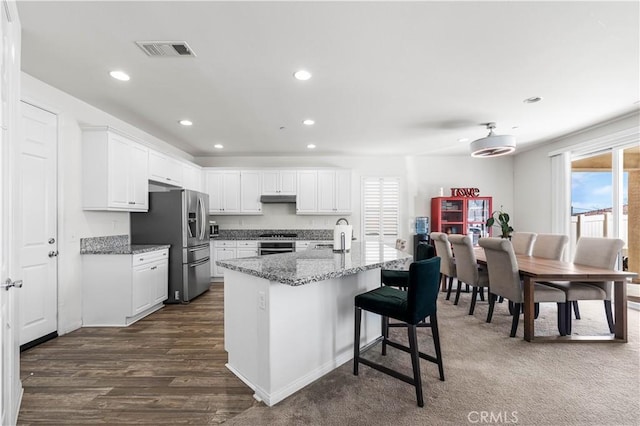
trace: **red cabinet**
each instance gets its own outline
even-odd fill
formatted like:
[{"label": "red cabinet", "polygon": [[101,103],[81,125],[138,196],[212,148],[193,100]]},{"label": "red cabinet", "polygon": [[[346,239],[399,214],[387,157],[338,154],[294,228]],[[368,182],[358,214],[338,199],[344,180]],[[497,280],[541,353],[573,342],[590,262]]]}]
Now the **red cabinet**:
[{"label": "red cabinet", "polygon": [[472,236],[474,245],[476,245],[479,238],[491,235],[491,229],[486,227],[486,220],[490,217],[492,210],[492,197],[436,197],[431,199],[431,223],[432,231],[453,234],[468,234]]}]

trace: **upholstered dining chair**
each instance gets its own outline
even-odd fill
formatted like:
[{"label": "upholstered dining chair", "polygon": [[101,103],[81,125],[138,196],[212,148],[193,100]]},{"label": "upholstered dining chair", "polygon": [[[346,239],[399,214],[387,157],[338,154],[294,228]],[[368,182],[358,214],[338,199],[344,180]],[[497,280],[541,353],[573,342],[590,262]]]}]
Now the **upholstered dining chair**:
[{"label": "upholstered dining chair", "polygon": [[511,241],[515,254],[522,255],[531,256],[534,243],[536,239],[537,234],[528,232],[513,232],[511,236]]},{"label": "upholstered dining chair", "polygon": [[560,234],[538,234],[534,242],[531,254],[532,256],[556,260],[561,260],[568,243],[568,236]]},{"label": "upholstered dining chair", "polygon": [[[430,259],[414,262],[410,264],[408,290],[404,291],[388,286],[382,286],[367,292],[355,296],[354,303],[355,309],[353,374],[357,376],[359,372],[359,364],[361,363],[414,386],[418,406],[424,406],[420,368],[420,357],[438,365],[440,380],[444,381],[444,372],[440,345],[437,315],[437,299],[440,281],[439,277],[440,265],[440,257],[435,257]],[[412,363],[413,377],[406,375],[375,362],[361,356],[360,345],[361,322],[362,310],[382,315],[383,324],[391,318],[407,324],[409,347],[390,339],[383,326],[382,355],[386,357],[386,345],[390,346],[410,354]],[[435,357],[419,351],[416,329],[418,324],[426,318],[430,318],[428,325],[431,329],[435,351]]]},{"label": "upholstered dining chair", "polygon": [[[520,278],[516,256],[511,242],[507,239],[495,238],[479,238],[479,245],[484,248],[490,282],[489,293],[489,308],[486,322],[491,323],[496,296],[501,296],[513,303],[512,322],[510,337],[515,337],[524,298],[523,288]],[[557,313],[558,329],[560,335],[565,335],[565,325],[566,297],[563,291],[543,284],[534,283],[534,303],[553,302],[557,303],[558,315]]]},{"label": "upholstered dining chair", "polygon": [[[571,305],[579,300],[603,300],[605,312],[610,333],[614,333],[614,324],[611,301],[613,282],[569,282],[555,281],[546,283],[565,292],[568,303],[566,317],[566,328],[567,334],[571,334]],[[580,237],[577,243],[573,263],[583,265],[606,269],[615,269],[618,256],[624,244],[624,240],[610,238],[588,237]]]},{"label": "upholstered dining chair", "polygon": [[453,280],[456,276],[456,267],[451,246],[448,238],[448,234],[439,232],[432,232],[429,237],[434,241],[436,253],[437,256],[441,258],[440,271],[440,277],[442,284],[446,286],[447,290],[446,300],[449,300],[453,284]]},{"label": "upholstered dining chair", "polygon": [[455,258],[457,279],[458,283],[454,304],[457,304],[460,296],[461,288],[463,282],[468,285],[473,287],[472,297],[468,315],[473,315],[478,294],[484,299],[484,288],[489,286],[489,279],[487,271],[478,267],[471,238],[466,235],[450,235],[449,238]]}]

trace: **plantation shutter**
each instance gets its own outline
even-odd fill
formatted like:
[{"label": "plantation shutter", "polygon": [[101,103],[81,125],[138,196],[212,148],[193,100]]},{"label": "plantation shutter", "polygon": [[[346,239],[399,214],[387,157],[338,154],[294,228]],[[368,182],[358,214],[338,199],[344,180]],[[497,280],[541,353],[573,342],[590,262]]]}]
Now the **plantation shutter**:
[{"label": "plantation shutter", "polygon": [[394,242],[398,235],[399,221],[399,179],[395,177],[368,177],[363,179],[362,187],[363,201],[362,217],[363,229],[363,233],[365,241],[379,241]]}]

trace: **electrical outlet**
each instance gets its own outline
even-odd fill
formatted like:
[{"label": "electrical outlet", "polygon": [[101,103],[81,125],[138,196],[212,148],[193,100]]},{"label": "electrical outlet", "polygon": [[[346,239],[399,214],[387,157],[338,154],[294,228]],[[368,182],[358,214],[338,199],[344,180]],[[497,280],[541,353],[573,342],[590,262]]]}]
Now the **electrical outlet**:
[{"label": "electrical outlet", "polygon": [[180,296],[179,298],[179,291],[176,290],[174,296],[175,299],[178,300],[179,300]]},{"label": "electrical outlet", "polygon": [[258,293],[258,307],[263,310],[267,309],[266,308],[266,297],[265,292],[261,291],[259,292]]}]

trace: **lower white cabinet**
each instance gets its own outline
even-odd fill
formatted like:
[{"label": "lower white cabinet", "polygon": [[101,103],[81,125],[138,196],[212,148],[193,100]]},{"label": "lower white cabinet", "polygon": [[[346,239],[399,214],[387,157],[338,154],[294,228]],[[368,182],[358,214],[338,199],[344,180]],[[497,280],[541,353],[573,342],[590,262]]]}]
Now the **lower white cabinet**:
[{"label": "lower white cabinet", "polygon": [[217,240],[213,242],[213,248],[212,257],[213,261],[212,270],[212,277],[219,278],[224,276],[223,269],[216,265],[216,261],[221,260],[232,259],[237,257],[237,242],[229,240]]},{"label": "lower white cabinet", "polygon": [[99,255],[89,254],[83,255],[83,326],[126,326],[163,307],[163,301],[168,298],[168,249],[163,249],[137,254],[109,254]]},{"label": "lower white cabinet", "polygon": [[258,255],[258,241],[254,240],[242,240],[238,241],[234,240],[216,240],[210,242],[212,264],[211,267],[211,276],[214,278],[220,278],[224,276],[224,270],[216,265],[216,261],[230,259],[238,258],[253,257]]},{"label": "lower white cabinet", "polygon": [[237,241],[237,258],[242,258],[258,256],[258,241],[253,240],[251,241]]},{"label": "lower white cabinet", "polygon": [[295,242],[295,248],[296,252],[301,251],[303,251],[307,249],[312,245],[319,244],[328,245],[328,244],[332,245],[334,241],[327,241],[317,240],[311,241],[301,240]]}]

